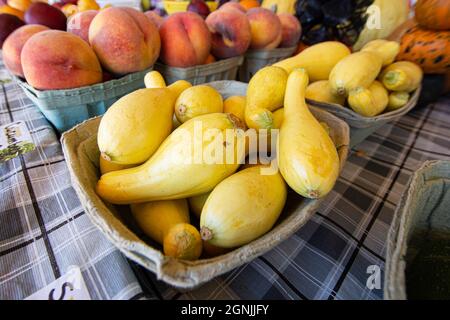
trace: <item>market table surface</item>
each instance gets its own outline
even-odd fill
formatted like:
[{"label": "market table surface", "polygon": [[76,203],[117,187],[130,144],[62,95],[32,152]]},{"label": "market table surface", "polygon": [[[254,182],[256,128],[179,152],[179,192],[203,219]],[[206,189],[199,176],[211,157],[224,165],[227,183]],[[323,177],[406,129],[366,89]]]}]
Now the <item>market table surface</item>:
[{"label": "market table surface", "polygon": [[289,239],[266,254],[192,291],[181,292],[157,280],[153,274],[128,260],[94,227],[85,213],[72,187],[59,140],[52,127],[16,84],[7,80],[11,78],[0,59],[0,125],[23,119],[31,133],[36,150],[0,164],[0,299],[24,299],[66,273],[71,266],[80,266],[91,299],[382,299],[383,277],[387,233],[397,204],[412,172],[425,160],[450,159],[450,97],[442,97],[439,102],[415,110],[397,122],[383,127],[352,151],[341,177],[321,208],[304,227]]}]

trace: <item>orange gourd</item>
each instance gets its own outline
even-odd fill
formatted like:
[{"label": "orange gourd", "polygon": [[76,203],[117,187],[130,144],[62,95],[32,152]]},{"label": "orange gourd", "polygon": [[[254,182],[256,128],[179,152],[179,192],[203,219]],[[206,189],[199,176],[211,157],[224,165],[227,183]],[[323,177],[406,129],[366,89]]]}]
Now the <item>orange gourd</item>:
[{"label": "orange gourd", "polygon": [[445,73],[450,71],[450,31],[435,31],[427,30],[416,26],[408,29],[402,37],[400,51],[396,59],[397,61],[401,60],[405,60],[413,62],[417,64],[423,69],[424,73]]},{"label": "orange gourd", "polygon": [[450,30],[450,4],[448,0],[418,0],[415,7],[415,17],[420,26],[424,28],[435,30]]}]

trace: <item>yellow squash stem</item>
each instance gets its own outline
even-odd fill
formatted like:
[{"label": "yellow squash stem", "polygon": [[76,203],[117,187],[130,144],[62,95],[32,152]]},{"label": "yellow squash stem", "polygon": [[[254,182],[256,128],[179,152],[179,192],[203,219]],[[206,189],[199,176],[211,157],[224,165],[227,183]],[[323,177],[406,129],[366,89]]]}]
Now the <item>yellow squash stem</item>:
[{"label": "yellow squash stem", "polygon": [[423,72],[419,66],[412,62],[408,61],[398,61],[386,67],[381,73],[380,78],[384,85],[388,90],[395,91],[403,91],[410,92],[418,88],[422,80]]},{"label": "yellow squash stem", "polygon": [[408,103],[409,99],[410,96],[408,92],[404,92],[401,91],[397,92],[391,92],[389,96],[389,100],[387,109],[385,110],[389,111],[396,110],[404,106]]}]

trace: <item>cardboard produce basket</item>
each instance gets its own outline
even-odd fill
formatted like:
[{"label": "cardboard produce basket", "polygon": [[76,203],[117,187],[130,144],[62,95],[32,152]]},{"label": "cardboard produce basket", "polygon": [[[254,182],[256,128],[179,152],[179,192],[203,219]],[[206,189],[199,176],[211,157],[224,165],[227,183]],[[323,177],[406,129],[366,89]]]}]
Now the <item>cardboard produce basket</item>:
[{"label": "cardboard produce basket", "polygon": [[34,88],[22,79],[15,77],[16,82],[23,90],[29,99],[35,104],[49,121],[56,128],[58,132],[63,132],[71,128],[77,124],[92,117],[104,114],[109,107],[120,98],[125,95],[138,89],[145,87],[144,80],[146,73],[152,70],[151,68],[146,70],[126,75],[121,78],[112,80],[106,82],[80,88],[61,90],[38,90]]},{"label": "cardboard produce basket", "polygon": [[266,66],[271,65],[277,62],[292,56],[298,47],[292,47],[288,48],[279,48],[268,50],[248,50],[244,57],[244,61],[242,65],[239,69],[239,80],[244,82],[248,82],[253,76],[257,71]]},{"label": "cardboard produce basket", "polygon": [[388,234],[384,284],[384,298],[389,300],[420,299],[448,299],[450,295],[450,177],[450,161],[427,161],[413,174],[397,208]]},{"label": "cardboard produce basket", "polygon": [[[96,138],[100,117],[87,121],[64,133],[62,137],[63,150],[67,161],[73,185],[87,214],[96,226],[129,258],[155,273],[157,278],[181,289],[191,289],[248,262],[265,253],[289,237],[301,227],[315,212],[323,200],[312,200],[303,198],[292,191],[289,192],[287,202],[282,214],[273,229],[259,238],[226,254],[211,258],[194,261],[186,261],[164,256],[160,246],[138,237],[139,230],[133,228],[133,222],[128,221],[130,216],[128,207],[122,206],[112,206],[104,202],[95,192],[95,187],[99,177],[99,153]],[[319,121],[326,122],[330,128],[330,134],[336,145],[341,162],[341,170],[344,165],[347,157],[349,140],[349,129],[346,123],[329,113],[315,108],[311,109]],[[221,81],[208,84],[219,90],[224,98],[234,95],[245,95],[247,85],[236,81]]]},{"label": "cardboard produce basket", "polygon": [[244,57],[239,56],[218,61],[208,64],[185,68],[171,67],[161,63],[162,62],[157,62],[154,67],[154,68],[162,74],[167,84],[170,84],[178,80],[186,80],[195,85],[212,82],[212,81],[231,80],[235,80],[236,78],[239,66],[243,63]]},{"label": "cardboard produce basket", "polygon": [[351,109],[337,104],[325,103],[307,99],[308,104],[322,109],[331,113],[347,122],[350,127],[350,146],[351,148],[357,145],[363,141],[369,136],[381,127],[386,124],[397,120],[413,109],[416,105],[420,95],[421,87],[420,87],[412,93],[408,103],[401,108],[372,117],[365,117],[355,112]]}]

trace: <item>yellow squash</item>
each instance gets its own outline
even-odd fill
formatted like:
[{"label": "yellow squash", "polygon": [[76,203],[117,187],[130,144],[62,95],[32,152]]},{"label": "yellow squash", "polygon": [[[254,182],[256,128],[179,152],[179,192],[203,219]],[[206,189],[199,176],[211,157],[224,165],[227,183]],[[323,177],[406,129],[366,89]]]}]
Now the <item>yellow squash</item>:
[{"label": "yellow squash", "polygon": [[232,96],[224,100],[223,111],[225,113],[229,113],[233,114],[237,117],[242,121],[245,122],[245,115],[246,97],[244,96]]},{"label": "yellow squash", "polygon": [[210,194],[210,192],[203,194],[197,196],[191,197],[188,199],[190,210],[194,213],[196,217],[200,218],[201,212],[205,203],[207,199]]},{"label": "yellow squash", "polygon": [[[157,71],[152,71],[147,73],[144,79],[145,84],[146,88],[165,88],[166,84],[164,79],[162,75]],[[180,94],[187,89],[193,86],[192,85],[192,84],[187,81],[183,80],[180,80],[175,83],[179,88],[180,86]],[[180,126],[181,124],[177,118],[175,112],[174,113],[172,119],[172,130],[173,130]]]},{"label": "yellow squash", "polygon": [[157,71],[149,71],[144,78],[144,81],[146,88],[164,88],[168,87],[169,88],[176,87],[178,92],[177,96],[178,96],[185,90],[193,86],[192,85],[191,83],[185,80],[179,80],[175,82],[168,86],[166,86],[166,83],[162,75]]},{"label": "yellow squash", "polygon": [[185,88],[184,82],[176,82],[167,88],[139,89],[121,98],[110,107],[104,115],[101,120],[98,131],[98,144],[102,157],[111,162],[122,165],[134,165],[142,163],[148,159],[171,132],[172,126],[173,109],[178,96]]},{"label": "yellow squash", "polygon": [[273,129],[277,129],[281,128],[281,125],[283,121],[284,117],[284,108],[280,108],[273,112]]},{"label": "yellow squash", "polygon": [[307,87],[306,92],[306,98],[312,100],[325,103],[330,103],[335,104],[344,105],[345,101],[345,97],[339,96],[332,93],[328,80],[317,81],[312,83]]},{"label": "yellow squash", "polygon": [[368,16],[365,27],[359,34],[357,41],[353,46],[354,51],[360,50],[364,45],[372,40],[386,38],[399,26],[407,20],[410,12],[409,0],[375,0],[371,6],[369,6],[366,12]]},{"label": "yellow squash", "polygon": [[162,75],[157,71],[151,71],[147,73],[144,78],[145,87],[148,88],[164,88],[166,87],[166,83]]},{"label": "yellow squash", "polygon": [[386,109],[387,111],[391,111],[396,110],[404,106],[408,103],[410,95],[408,92],[396,91],[389,93],[389,100],[388,105]]},{"label": "yellow squash", "polygon": [[247,90],[247,101],[245,111],[245,116],[247,127],[255,129],[268,129],[273,128],[273,118],[272,111],[282,107],[288,74],[284,69],[272,66],[261,68],[250,80]]},{"label": "yellow squash", "polygon": [[[274,147],[273,150],[276,150],[276,145],[277,131],[273,130],[274,129],[280,129],[284,116],[284,108],[280,108],[272,113],[273,119],[273,124],[272,129],[268,130],[263,131],[262,129],[257,132],[257,141],[256,145],[252,144],[252,145],[249,144],[248,154],[254,153],[258,152],[261,155],[269,155],[272,151],[272,147]],[[263,141],[261,140],[265,140],[265,147]],[[273,140],[273,146],[271,145]]]},{"label": "yellow squash", "polygon": [[261,166],[254,166],[239,172],[229,177],[216,186],[208,198],[202,210],[200,224],[200,233],[204,241],[215,246],[225,248],[231,248],[244,245],[263,235],[270,230],[278,218],[285,204],[287,193],[287,187],[279,172],[269,175],[261,174]]},{"label": "yellow squash", "polygon": [[380,78],[384,86],[388,89],[392,91],[404,91],[409,92],[413,91],[419,87],[421,83],[423,75],[422,69],[416,64],[412,62],[406,61],[398,61],[386,67],[382,72]]},{"label": "yellow squash", "polygon": [[187,223],[181,223],[172,227],[164,237],[163,245],[164,255],[172,257],[179,259],[188,260],[194,260],[198,259],[201,255],[202,251],[202,240],[199,231],[193,226]]},{"label": "yellow squash", "polygon": [[400,44],[395,41],[390,41],[382,39],[379,39],[368,42],[360,51],[366,51],[375,53],[379,55],[383,61],[381,65],[386,66],[393,63],[400,49]]},{"label": "yellow squash", "polygon": [[329,83],[333,94],[341,96],[347,97],[349,92],[359,87],[366,88],[377,78],[382,66],[382,59],[378,54],[366,51],[364,52],[356,52],[346,57],[336,64],[330,74]]},{"label": "yellow squash", "polygon": [[223,99],[219,92],[213,88],[207,85],[198,85],[189,88],[182,92],[178,98],[175,105],[175,114],[178,120],[183,123],[197,116],[212,113],[219,113],[223,112]]},{"label": "yellow squash", "polygon": [[279,135],[279,146],[277,152],[280,171],[288,185],[297,193],[308,198],[319,198],[325,196],[333,187],[339,174],[339,157],[334,144],[329,135],[323,127],[315,118],[309,110],[305,102],[305,93],[308,82],[308,76],[305,70],[297,69],[290,74],[287,86],[284,107],[284,118]]},{"label": "yellow squash", "polygon": [[307,48],[295,56],[273,64],[284,69],[289,73],[298,68],[304,68],[308,73],[311,82],[322,80],[328,80],[331,71],[338,62],[350,54],[351,52],[347,46],[340,42],[334,41],[330,41],[317,44]]},{"label": "yellow squash", "polygon": [[105,200],[114,204],[129,204],[150,201],[186,198],[211,191],[219,182],[236,171],[242,158],[245,150],[237,150],[243,149],[244,141],[243,130],[234,130],[243,128],[239,119],[231,114],[214,113],[197,117],[186,122],[172,132],[150,159],[142,165],[138,167],[108,173],[102,176],[98,182],[96,192]]},{"label": "yellow squash", "polygon": [[356,112],[366,117],[372,117],[377,115],[383,112],[386,108],[388,104],[389,99],[387,90],[384,87],[379,81],[375,81],[367,88],[358,88],[351,91],[348,98],[348,103],[351,108]]},{"label": "yellow squash", "polygon": [[180,223],[190,223],[189,210],[186,199],[181,199],[177,200],[169,200],[149,202],[131,205],[131,211],[134,218],[141,230],[148,236],[157,242],[163,245],[164,237],[173,226]]},{"label": "yellow squash", "polygon": [[149,202],[131,205],[131,211],[134,218],[138,225],[146,235],[162,245],[165,255],[181,259],[194,260],[200,257],[202,250],[202,243],[200,235],[197,229],[190,224],[189,211],[188,205],[186,199],[179,199],[177,200],[168,200]]}]

